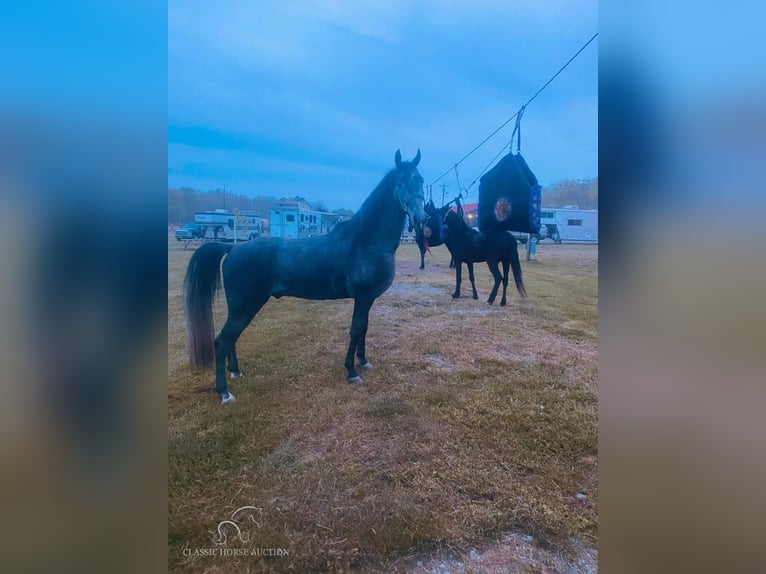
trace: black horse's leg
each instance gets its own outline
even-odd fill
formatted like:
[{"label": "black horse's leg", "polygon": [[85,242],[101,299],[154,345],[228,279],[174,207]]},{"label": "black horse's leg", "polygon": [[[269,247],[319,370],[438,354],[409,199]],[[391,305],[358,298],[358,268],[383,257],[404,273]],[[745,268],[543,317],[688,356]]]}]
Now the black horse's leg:
[{"label": "black horse's leg", "polygon": [[[232,379],[238,378],[243,375],[239,367],[236,349],[236,338],[235,342],[232,346],[232,349],[228,356],[228,370]],[[249,314],[250,318],[247,324],[249,324],[268,299],[268,295],[261,295],[260,300],[256,301],[256,305],[250,305],[248,309],[242,316],[246,316]]]},{"label": "black horse's leg", "polygon": [[424,258],[426,250],[423,236],[416,230],[415,240],[420,252],[421,262],[419,269],[424,270]]},{"label": "black horse's leg", "polygon": [[241,377],[243,374],[239,367],[238,362],[236,351],[236,342],[230,354],[229,353],[227,368],[230,373],[230,376],[232,379]]},{"label": "black horse's leg", "polygon": [[348,382],[354,384],[358,384],[363,382],[354,366],[354,354],[359,345],[366,328],[369,313],[373,300],[365,297],[360,297],[355,299],[354,309],[350,331],[350,338],[349,345],[344,365],[347,370],[348,377]]},{"label": "black horse's leg", "polygon": [[460,290],[462,275],[462,261],[455,259],[456,284],[455,291],[452,296],[454,298],[460,298]]},{"label": "black horse's leg", "polygon": [[269,295],[265,294],[257,299],[250,300],[247,306],[233,305],[230,302],[227,320],[215,341],[216,379],[215,390],[221,395],[223,404],[234,401],[234,397],[228,390],[225,370],[225,360],[229,358],[229,368],[233,373],[239,372],[235,348],[236,343],[242,332],[250,323],[260,309],[268,299]]},{"label": "black horse's leg", "polygon": [[494,284],[491,292],[487,302],[491,305],[493,304],[497,294],[502,278],[499,269],[499,264],[497,260],[492,259],[488,259],[487,262],[488,267],[492,274],[494,279]]},{"label": "black horse's leg", "polygon": [[474,272],[473,263],[467,263],[469,274],[469,278],[471,283],[472,289],[472,293],[473,299],[478,299],[477,291],[475,285]]},{"label": "black horse's leg", "polygon": [[504,307],[507,303],[506,294],[509,276],[509,271],[510,261],[506,258],[503,262],[503,290],[500,305]]},{"label": "black horse's leg", "polygon": [[233,350],[237,338],[247,325],[240,320],[232,318],[230,315],[221,331],[215,341],[215,365],[216,379],[215,390],[221,396],[223,404],[234,401],[233,395],[229,392],[226,378],[225,367],[225,363],[227,358]]},{"label": "black horse's leg", "polygon": [[365,351],[366,337],[369,321],[369,314],[365,318],[364,325],[359,342],[357,346],[356,354],[358,359],[358,364],[360,368],[365,369],[370,369],[374,366],[366,360]]}]

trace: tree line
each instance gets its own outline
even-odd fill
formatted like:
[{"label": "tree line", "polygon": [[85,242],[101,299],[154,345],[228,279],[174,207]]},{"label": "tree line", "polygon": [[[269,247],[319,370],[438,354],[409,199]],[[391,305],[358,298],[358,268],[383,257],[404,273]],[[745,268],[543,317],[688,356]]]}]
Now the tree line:
[{"label": "tree line", "polygon": [[[304,197],[278,198],[271,196],[252,196],[227,192],[221,189],[210,190],[205,192],[189,187],[182,187],[178,189],[168,188],[168,223],[180,225],[194,220],[195,213],[224,208],[230,211],[236,208],[242,211],[253,211],[259,213],[261,217],[267,218],[272,203],[279,200],[289,200],[307,202],[310,209],[318,211],[330,211],[321,201],[307,201]],[[542,190],[542,203],[544,207],[563,207],[567,205],[576,205],[581,209],[598,209],[598,177],[590,179],[562,179]],[[331,212],[348,217],[352,216],[354,212],[346,209],[336,209]]]},{"label": "tree line", "polygon": [[598,209],[598,177],[579,180],[567,179],[563,179],[547,187],[543,188],[542,193],[542,203],[543,207],[556,207],[560,208],[569,205],[576,205],[581,209]]},{"label": "tree line", "polygon": [[[299,196],[288,198],[277,198],[273,196],[252,196],[227,192],[221,189],[209,190],[205,192],[190,187],[168,188],[168,223],[178,225],[193,221],[195,213],[221,209],[257,212],[262,218],[268,218],[272,202],[284,200],[306,202],[309,208],[316,211],[331,211],[320,201],[308,201],[304,198]],[[348,217],[352,216],[354,211],[343,209],[336,209],[331,212]]]}]

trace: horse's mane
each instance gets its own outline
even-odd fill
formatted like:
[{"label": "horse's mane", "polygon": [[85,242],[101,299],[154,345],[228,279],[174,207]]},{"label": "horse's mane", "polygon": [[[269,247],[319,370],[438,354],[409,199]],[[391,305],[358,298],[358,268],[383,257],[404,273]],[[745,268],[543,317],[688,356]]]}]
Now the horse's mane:
[{"label": "horse's mane", "polygon": [[380,204],[386,200],[386,192],[392,193],[394,175],[396,170],[393,169],[386,173],[380,182],[365,200],[360,208],[351,219],[339,223],[330,231],[328,235],[336,235],[340,240],[354,236],[361,233],[370,226],[379,215],[380,211]]}]

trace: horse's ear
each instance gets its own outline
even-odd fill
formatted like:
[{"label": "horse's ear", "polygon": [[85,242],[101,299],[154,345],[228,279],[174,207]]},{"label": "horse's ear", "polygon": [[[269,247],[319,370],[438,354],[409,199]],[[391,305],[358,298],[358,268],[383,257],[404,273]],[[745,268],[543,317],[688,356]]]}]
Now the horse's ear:
[{"label": "horse's ear", "polygon": [[395,164],[397,169],[401,167],[401,154],[400,150],[397,150],[395,156]]},{"label": "horse's ear", "polygon": [[415,157],[411,162],[413,167],[417,167],[421,158],[421,154],[419,148]]}]

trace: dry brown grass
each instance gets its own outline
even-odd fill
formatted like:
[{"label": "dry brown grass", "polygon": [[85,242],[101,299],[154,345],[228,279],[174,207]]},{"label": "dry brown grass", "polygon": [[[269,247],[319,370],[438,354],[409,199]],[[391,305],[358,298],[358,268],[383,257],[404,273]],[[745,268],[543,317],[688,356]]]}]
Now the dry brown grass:
[{"label": "dry brown grass", "polygon": [[[506,531],[533,535],[541,544],[567,551],[570,536],[595,546],[597,518],[597,246],[541,245],[534,261],[521,261],[529,300],[521,300],[511,285],[507,308],[485,304],[492,278],[484,265],[477,266],[478,302],[466,297],[453,301],[454,272],[446,267],[450,257],[445,248],[436,248],[421,272],[416,245],[402,245],[397,253],[397,275],[392,288],[373,305],[367,342],[368,356],[377,369],[363,373],[365,386],[347,386],[343,367],[352,301],[308,301],[286,298],[269,302],[239,340],[238,353],[245,376],[232,384],[238,402],[222,407],[213,391],[213,372],[193,373],[185,363],[181,284],[190,253],[169,241],[169,567],[178,572],[354,571],[373,572],[402,569],[407,557],[446,547],[458,552],[488,543]],[[259,507],[261,528],[251,525],[252,546],[289,548],[288,557],[183,557],[183,548],[213,548],[210,532],[236,508],[246,505]],[[222,296],[216,308],[216,326],[222,325],[225,309]]]}]

